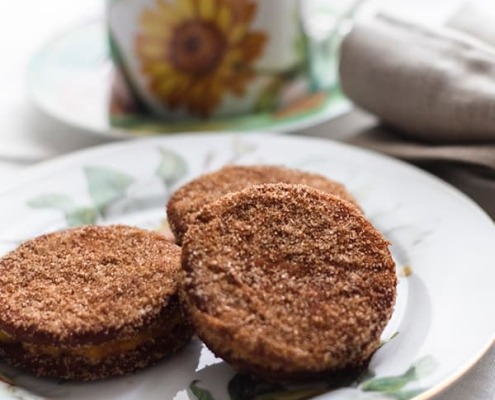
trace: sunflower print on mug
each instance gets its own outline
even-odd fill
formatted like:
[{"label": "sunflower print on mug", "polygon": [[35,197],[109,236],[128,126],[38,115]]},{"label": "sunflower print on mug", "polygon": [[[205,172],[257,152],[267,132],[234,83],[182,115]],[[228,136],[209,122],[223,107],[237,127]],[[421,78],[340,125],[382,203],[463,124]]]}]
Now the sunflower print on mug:
[{"label": "sunflower print on mug", "polygon": [[257,3],[247,0],[157,0],[153,9],[147,9],[142,12],[139,23],[140,29],[135,45],[142,72],[147,78],[150,89],[161,102],[171,109],[183,108],[192,115],[203,117],[209,117],[221,103],[224,95],[229,93],[239,97],[244,95],[247,83],[256,76],[252,65],[263,53],[267,39],[266,33],[249,30],[257,10]]}]

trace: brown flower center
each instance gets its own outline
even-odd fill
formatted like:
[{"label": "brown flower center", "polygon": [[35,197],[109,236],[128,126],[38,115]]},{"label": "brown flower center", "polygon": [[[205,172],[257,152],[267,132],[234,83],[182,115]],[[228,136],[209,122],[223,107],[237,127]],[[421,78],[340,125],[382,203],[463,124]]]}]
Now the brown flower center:
[{"label": "brown flower center", "polygon": [[199,76],[211,73],[220,63],[227,48],[227,42],[224,36],[217,26],[212,23],[201,20],[191,20],[183,23],[176,28],[172,37],[169,50],[169,60],[177,69],[188,74]]}]

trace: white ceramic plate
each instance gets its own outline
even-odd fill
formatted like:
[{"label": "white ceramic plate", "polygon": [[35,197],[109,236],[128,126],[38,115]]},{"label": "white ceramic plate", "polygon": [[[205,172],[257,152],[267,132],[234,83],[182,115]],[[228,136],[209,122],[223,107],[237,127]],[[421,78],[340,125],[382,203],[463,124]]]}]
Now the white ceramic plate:
[{"label": "white ceramic plate", "polygon": [[[492,306],[495,302],[495,271],[493,267],[495,231],[492,221],[470,200],[448,185],[408,165],[373,153],[324,140],[257,133],[241,135],[237,134],[188,134],[114,144],[72,155],[40,165],[20,177],[18,181],[0,194],[0,253],[6,253],[21,241],[42,233],[76,224],[92,222],[104,224],[119,222],[154,228],[162,227],[167,197],[182,183],[202,173],[216,169],[227,163],[259,163],[280,164],[321,173],[343,182],[359,201],[368,217],[390,240],[400,279],[398,300],[394,314],[383,335],[385,343],[375,354],[369,367],[371,373],[358,382],[321,394],[318,399],[389,399],[428,398],[462,375],[494,343],[495,321]],[[138,374],[94,383],[74,384],[34,378],[1,364],[0,369],[11,381],[0,385],[0,399],[36,398],[65,399],[196,399],[189,389],[192,382],[212,395],[201,399],[228,400],[227,386],[234,373],[227,364],[217,359],[197,340],[180,353]],[[315,386],[280,389],[273,399],[301,399],[325,389],[325,384]],[[239,391],[244,385],[258,389],[262,386],[237,377],[232,386]],[[96,211],[95,200],[105,206]],[[235,399],[249,399],[238,395]]]},{"label": "white ceramic plate", "polygon": [[229,117],[207,120],[195,120],[180,122],[166,122],[151,118],[149,115],[135,114],[109,115],[113,71],[109,53],[105,27],[102,19],[77,27],[47,44],[33,59],[29,67],[28,81],[31,94],[38,106],[50,115],[64,122],[83,129],[80,131],[108,137],[120,138],[188,131],[265,131],[290,132],[310,127],[340,115],[350,109],[349,101],[336,89],[326,93],[310,95],[294,103],[283,105],[273,112],[266,112],[236,117]]}]

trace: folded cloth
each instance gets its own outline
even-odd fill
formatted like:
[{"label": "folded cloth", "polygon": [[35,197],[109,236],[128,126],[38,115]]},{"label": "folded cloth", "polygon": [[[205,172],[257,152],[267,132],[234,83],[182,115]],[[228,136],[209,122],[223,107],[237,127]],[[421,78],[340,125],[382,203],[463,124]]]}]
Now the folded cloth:
[{"label": "folded cloth", "polygon": [[[495,142],[495,48],[475,38],[449,28],[430,28],[382,15],[372,19],[358,23],[346,37],[341,46],[339,70],[341,89],[355,104],[376,115],[383,121],[409,137],[431,142],[470,143],[490,140]],[[450,25],[460,24],[459,19]],[[469,25],[468,21],[462,20],[462,24]]]},{"label": "folded cloth", "polygon": [[453,13],[447,21],[446,25],[456,30],[461,31],[479,39],[488,44],[495,47],[495,12],[493,7],[483,7],[477,2],[472,1],[463,4],[457,11]]},{"label": "folded cloth", "polygon": [[341,47],[339,70],[342,90],[354,103],[377,116],[378,124],[351,136],[349,143],[375,150],[413,163],[437,175],[453,184],[473,198],[495,219],[495,107],[495,14],[491,15],[471,2],[462,7],[448,19],[446,27],[431,28],[381,15],[367,21],[359,22],[345,38]]},{"label": "folded cloth", "polygon": [[412,163],[440,177],[458,188],[473,199],[495,220],[495,142],[469,145],[463,144],[432,144],[406,138],[399,134],[390,126],[378,125],[373,127],[364,129],[360,132],[349,137],[348,143],[383,153]]},{"label": "folded cloth", "polygon": [[347,142],[377,151],[418,164],[424,164],[443,163],[447,162],[461,166],[468,167],[474,172],[495,178],[495,142],[469,145],[447,144],[433,144],[405,139],[392,128],[381,125],[378,125],[352,136]]}]

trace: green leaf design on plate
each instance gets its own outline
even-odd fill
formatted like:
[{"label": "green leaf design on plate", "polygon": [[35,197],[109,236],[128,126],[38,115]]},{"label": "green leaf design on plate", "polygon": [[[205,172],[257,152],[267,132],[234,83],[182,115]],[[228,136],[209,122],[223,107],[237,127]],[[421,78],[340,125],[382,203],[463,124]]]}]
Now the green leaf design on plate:
[{"label": "green leaf design on plate", "polygon": [[394,392],[401,389],[411,381],[415,380],[414,369],[410,368],[405,374],[398,376],[385,377],[372,379],[363,383],[361,387],[363,391],[390,392]]},{"label": "green leaf design on plate", "polygon": [[430,373],[435,369],[437,365],[433,358],[429,356],[427,356],[414,363],[403,375],[376,378],[366,381],[360,386],[363,391],[371,391],[391,393],[397,392],[409,383],[414,381]]},{"label": "green leaf design on plate", "polygon": [[415,369],[415,373],[416,379],[419,379],[424,377],[432,373],[438,366],[438,364],[435,359],[431,356],[425,356],[416,362],[413,366]]},{"label": "green leaf design on plate", "polygon": [[97,210],[100,212],[110,203],[122,197],[124,197],[129,186],[134,182],[134,178],[126,174],[109,168],[101,167],[88,166],[84,168],[88,186],[88,190],[92,200]]},{"label": "green leaf design on plate", "polygon": [[197,380],[194,380],[190,385],[189,387],[191,391],[196,397],[199,400],[215,400],[214,398],[208,390],[201,388],[197,386]]},{"label": "green leaf design on plate", "polygon": [[414,398],[423,392],[424,392],[424,389],[412,389],[414,390],[401,391],[389,394],[387,395],[394,399],[399,400],[409,400]]},{"label": "green leaf design on plate", "polygon": [[95,223],[97,218],[97,214],[95,209],[91,207],[78,206],[69,196],[62,194],[55,194],[44,194],[27,201],[27,206],[34,208],[44,208],[57,210],[63,212],[68,226],[72,227],[91,224]]},{"label": "green leaf design on plate", "polygon": [[388,343],[394,339],[399,333],[399,331],[396,331],[396,332],[391,335],[393,336],[391,336],[387,339],[382,340],[378,348],[379,349],[381,348]]},{"label": "green leaf design on plate", "polygon": [[80,207],[69,211],[65,213],[65,217],[67,222],[69,226],[73,227],[78,226],[95,224],[97,219],[97,213],[95,209],[91,207]]},{"label": "green leaf design on plate", "polygon": [[44,194],[37,197],[31,199],[27,201],[27,206],[34,208],[50,208],[59,210],[65,212],[75,208],[76,206],[72,199],[68,196],[63,194],[49,193],[51,194]]},{"label": "green leaf design on plate", "polygon": [[160,153],[161,157],[160,162],[156,170],[156,175],[158,175],[167,186],[171,186],[177,182],[184,177],[185,177],[188,171],[188,167],[187,163],[184,158],[175,152],[169,149],[163,148],[159,148]]}]

